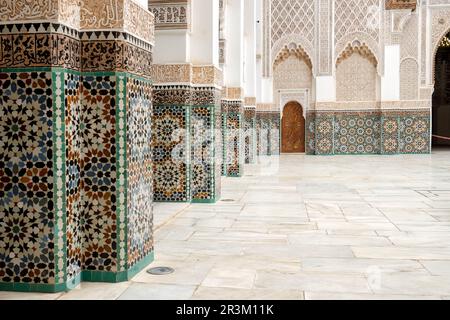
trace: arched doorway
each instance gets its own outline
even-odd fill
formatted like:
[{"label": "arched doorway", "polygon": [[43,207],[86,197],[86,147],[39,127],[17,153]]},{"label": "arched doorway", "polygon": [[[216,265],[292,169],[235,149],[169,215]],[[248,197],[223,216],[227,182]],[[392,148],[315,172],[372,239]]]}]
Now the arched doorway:
[{"label": "arched doorway", "polygon": [[291,101],[284,106],[282,118],[282,153],[305,153],[305,119],[303,115],[303,110],[301,105],[297,102]]},{"label": "arched doorway", "polygon": [[435,59],[435,89],[433,94],[432,107],[432,122],[433,146],[450,146],[450,33],[445,37],[444,37],[438,48]]}]

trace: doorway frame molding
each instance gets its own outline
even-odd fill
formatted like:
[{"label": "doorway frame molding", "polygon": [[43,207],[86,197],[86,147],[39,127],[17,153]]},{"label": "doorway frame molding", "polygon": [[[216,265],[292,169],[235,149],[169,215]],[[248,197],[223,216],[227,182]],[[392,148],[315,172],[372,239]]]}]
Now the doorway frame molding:
[{"label": "doorway frame molding", "polygon": [[310,108],[310,88],[302,88],[298,89],[278,89],[279,97],[279,101],[280,119],[282,119],[283,115],[284,108],[288,102],[294,101],[300,104],[302,108],[303,116],[306,121],[306,116],[307,112]]}]

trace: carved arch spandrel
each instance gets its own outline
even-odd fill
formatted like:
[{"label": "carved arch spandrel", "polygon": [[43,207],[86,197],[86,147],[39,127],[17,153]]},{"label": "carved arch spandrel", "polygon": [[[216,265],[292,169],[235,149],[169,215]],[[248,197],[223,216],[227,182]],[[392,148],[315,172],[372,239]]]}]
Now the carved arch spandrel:
[{"label": "carved arch spandrel", "polygon": [[290,49],[291,48],[297,48],[304,53],[305,57],[310,61],[311,68],[314,77],[316,75],[315,68],[314,49],[307,39],[300,35],[295,34],[291,34],[283,37],[276,41],[271,51],[271,76],[273,73],[273,68],[278,57],[281,52],[286,48]]},{"label": "carved arch spandrel", "polygon": [[354,33],[348,34],[339,40],[335,47],[336,57],[336,66],[338,61],[338,60],[342,53],[349,47],[358,47],[363,46],[367,47],[377,62],[376,66],[378,75],[381,76],[384,74],[384,67],[383,60],[379,48],[379,44],[373,39],[369,35],[362,32],[356,32]]}]

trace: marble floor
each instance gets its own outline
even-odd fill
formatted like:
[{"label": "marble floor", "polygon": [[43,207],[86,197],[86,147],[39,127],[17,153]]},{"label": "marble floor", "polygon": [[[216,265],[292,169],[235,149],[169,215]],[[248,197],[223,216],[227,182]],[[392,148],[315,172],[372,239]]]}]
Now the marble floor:
[{"label": "marble floor", "polygon": [[246,175],[242,178],[223,178],[223,200],[214,205],[196,204],[155,204],[156,244],[156,259],[152,266],[169,266],[175,268],[175,273],[165,276],[152,276],[143,271],[130,282],[114,284],[82,283],[79,288],[67,293],[57,294],[28,294],[0,292],[0,299],[285,299],[450,299],[450,150],[438,150],[429,155],[311,157],[302,155],[284,155],[280,157],[261,158],[259,164],[246,167]]}]

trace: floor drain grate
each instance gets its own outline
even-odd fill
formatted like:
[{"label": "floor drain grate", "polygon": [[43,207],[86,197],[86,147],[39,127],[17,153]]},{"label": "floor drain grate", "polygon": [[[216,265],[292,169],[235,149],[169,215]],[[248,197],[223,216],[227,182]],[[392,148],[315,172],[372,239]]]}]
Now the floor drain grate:
[{"label": "floor drain grate", "polygon": [[169,267],[157,267],[146,270],[148,271],[146,272],[153,275],[165,275],[170,274],[174,272],[174,269]]},{"label": "floor drain grate", "polygon": [[220,201],[225,202],[233,202],[236,200],[232,199],[223,199]]}]

